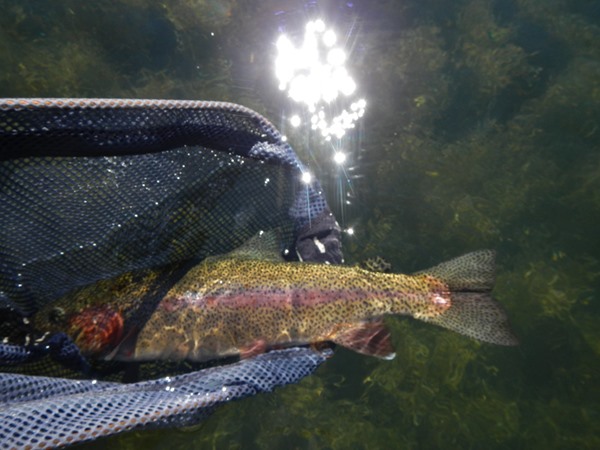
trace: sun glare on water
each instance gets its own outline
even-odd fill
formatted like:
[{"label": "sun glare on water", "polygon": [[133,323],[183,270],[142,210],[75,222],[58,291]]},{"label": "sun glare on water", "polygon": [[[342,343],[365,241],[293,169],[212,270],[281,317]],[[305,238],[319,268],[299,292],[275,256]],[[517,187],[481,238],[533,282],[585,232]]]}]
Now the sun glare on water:
[{"label": "sun glare on water", "polygon": [[[291,99],[305,108],[311,129],[319,132],[326,141],[334,137],[340,139],[346,134],[347,130],[354,128],[356,121],[364,115],[367,102],[362,98],[356,98],[357,84],[345,66],[348,56],[342,47],[336,46],[338,38],[334,30],[328,29],[321,19],[308,22],[305,28],[304,41],[297,48],[286,34],[280,35],[277,41],[277,57],[275,63],[275,72],[279,85],[279,89],[286,92]],[[290,117],[290,123],[294,128],[303,125],[301,115],[297,114]]]},{"label": "sun glare on water", "polygon": [[[360,89],[347,66],[351,58],[346,48],[355,48],[357,34],[352,26],[346,36],[340,37],[333,28],[329,28],[322,19],[306,22],[301,39],[294,34],[280,34],[276,41],[275,76],[279,89],[290,101],[291,107],[283,117],[289,126],[308,138],[309,145],[316,155],[315,160],[321,160],[324,164],[320,167],[329,167],[327,163],[333,163],[333,169],[329,174],[321,175],[336,180],[330,185],[330,193],[336,204],[336,214],[341,223],[345,223],[347,210],[354,195],[354,189],[349,174],[355,170],[354,163],[356,150],[360,144],[360,130],[355,129],[357,123],[364,115],[367,103],[360,95]],[[315,178],[311,172],[305,169],[300,180],[309,187]],[[348,237],[354,235],[354,227],[348,227],[345,231]],[[331,156],[322,154],[318,151],[332,151]],[[351,37],[354,41],[349,43]]]}]

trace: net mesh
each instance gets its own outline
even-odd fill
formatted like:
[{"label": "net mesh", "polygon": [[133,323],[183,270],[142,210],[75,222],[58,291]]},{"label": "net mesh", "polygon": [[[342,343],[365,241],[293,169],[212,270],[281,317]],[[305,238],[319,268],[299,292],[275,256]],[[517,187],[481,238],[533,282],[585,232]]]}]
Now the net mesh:
[{"label": "net mesh", "polygon": [[[133,269],[157,266],[229,251],[261,230],[276,227],[284,229],[282,245],[293,247],[293,237],[319,232],[311,225],[331,216],[317,182],[307,185],[299,179],[304,168],[277,130],[261,116],[238,105],[214,102],[106,100],[8,100],[0,101],[0,215],[3,219],[3,229],[0,235],[0,300],[26,313],[78,286]],[[339,247],[323,255],[332,262],[340,262]],[[324,226],[326,233],[337,233],[335,221],[330,218]]]},{"label": "net mesh", "polygon": [[[0,365],[5,373],[0,376],[0,442],[4,448],[54,447],[138,427],[176,425],[192,423],[223,402],[296,381],[316,367],[323,357],[307,349],[293,349],[226,366],[207,369],[188,363],[147,363],[130,367],[125,364],[83,360],[75,344],[64,334],[33,329],[28,317],[73,289],[128,272],[162,268],[161,277],[144,301],[149,306],[136,320],[146,320],[155,302],[189,267],[208,256],[229,252],[261,230],[278,228],[282,253],[302,260],[341,263],[339,228],[315,180],[308,185],[301,180],[305,168],[276,129],[264,117],[239,105],[218,102],[88,99],[0,99],[0,305]],[[191,371],[174,384],[159,380],[120,385],[101,380],[132,381]],[[88,378],[93,376],[98,382],[60,378],[37,378],[33,375]]]},{"label": "net mesh", "polygon": [[134,429],[192,425],[205,417],[221,404],[262,392],[267,392],[278,386],[293,383],[310,374],[329,355],[329,351],[320,353],[304,348],[292,348],[268,353],[227,366],[213,368],[198,372],[128,385],[107,382],[83,381],[0,374],[0,447],[6,449],[51,448],[90,440]]}]

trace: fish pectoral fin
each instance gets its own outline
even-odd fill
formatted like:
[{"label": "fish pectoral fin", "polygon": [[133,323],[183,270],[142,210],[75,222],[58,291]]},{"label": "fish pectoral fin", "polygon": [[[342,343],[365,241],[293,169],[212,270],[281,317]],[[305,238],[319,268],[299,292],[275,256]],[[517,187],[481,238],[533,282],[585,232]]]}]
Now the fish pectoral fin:
[{"label": "fish pectoral fin", "polygon": [[239,348],[240,354],[240,359],[247,359],[258,355],[264,353],[267,349],[267,344],[265,340],[256,340],[248,345]]},{"label": "fish pectoral fin", "polygon": [[132,327],[124,336],[118,344],[109,354],[104,357],[105,360],[110,361],[112,360],[117,361],[130,361],[134,359],[135,352],[138,334],[139,334],[139,329],[136,327]]},{"label": "fish pectoral fin", "polygon": [[334,336],[332,336],[330,340],[337,344],[362,354],[373,356],[384,359],[393,359],[395,356],[395,351],[392,344],[390,332],[385,325],[382,319],[374,321],[367,321],[349,325],[340,331],[336,332]]}]

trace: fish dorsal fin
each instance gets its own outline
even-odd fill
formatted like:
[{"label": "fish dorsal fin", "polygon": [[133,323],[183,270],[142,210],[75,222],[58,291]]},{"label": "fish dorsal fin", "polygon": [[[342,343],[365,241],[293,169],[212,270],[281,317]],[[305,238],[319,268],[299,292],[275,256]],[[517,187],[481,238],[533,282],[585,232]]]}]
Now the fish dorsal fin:
[{"label": "fish dorsal fin", "polygon": [[428,275],[445,282],[452,291],[476,291],[483,292],[491,290],[493,288],[495,276],[495,252],[492,250],[481,250],[463,255],[440,264],[429,269],[417,272],[412,275]]},{"label": "fish dorsal fin", "polygon": [[276,230],[271,230],[267,231],[261,231],[239,247],[224,256],[228,258],[260,260],[275,262],[283,262],[284,260],[281,254],[279,244],[279,236]]},{"label": "fish dorsal fin", "polygon": [[336,333],[330,340],[337,344],[362,354],[368,355],[390,360],[395,357],[395,351],[392,344],[390,332],[385,325],[382,318],[374,321],[367,321],[351,324]]}]

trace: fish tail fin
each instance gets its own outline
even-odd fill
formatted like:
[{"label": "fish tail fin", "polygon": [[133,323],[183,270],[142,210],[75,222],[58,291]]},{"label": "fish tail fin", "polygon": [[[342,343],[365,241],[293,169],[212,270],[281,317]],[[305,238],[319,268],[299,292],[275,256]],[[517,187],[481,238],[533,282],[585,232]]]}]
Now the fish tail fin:
[{"label": "fish tail fin", "polygon": [[444,312],[436,316],[425,318],[426,321],[476,339],[493,344],[512,346],[518,345],[518,340],[510,329],[507,316],[501,305],[490,295],[495,279],[495,252],[490,250],[480,250],[455,258],[417,274],[432,276],[446,283],[451,292],[451,306]]}]

